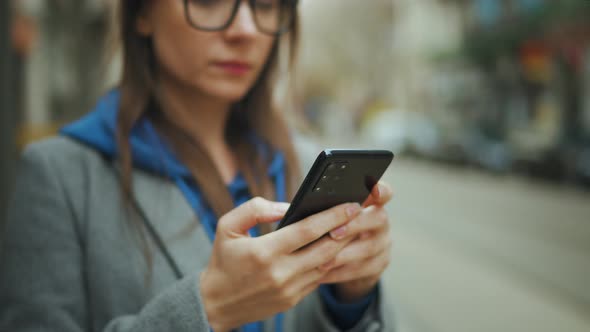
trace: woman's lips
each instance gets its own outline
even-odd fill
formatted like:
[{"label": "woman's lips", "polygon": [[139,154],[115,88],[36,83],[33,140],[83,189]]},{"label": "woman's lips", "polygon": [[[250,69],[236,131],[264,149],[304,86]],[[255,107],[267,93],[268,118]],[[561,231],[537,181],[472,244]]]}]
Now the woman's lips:
[{"label": "woman's lips", "polygon": [[217,62],[216,61],[215,66],[221,69],[225,72],[232,75],[237,75],[237,76],[246,74],[247,73],[252,69],[252,66],[247,63],[243,62],[235,61],[226,61],[224,62]]}]

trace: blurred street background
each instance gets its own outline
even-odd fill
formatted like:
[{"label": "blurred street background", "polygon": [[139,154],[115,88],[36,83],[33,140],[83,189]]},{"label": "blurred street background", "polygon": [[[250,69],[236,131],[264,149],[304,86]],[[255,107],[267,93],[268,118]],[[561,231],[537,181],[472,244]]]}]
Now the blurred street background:
[{"label": "blurred street background", "polygon": [[[302,36],[296,95],[281,84],[277,90],[278,102],[294,97],[298,105],[290,113],[297,128],[326,147],[386,148],[396,152],[396,158],[385,177],[397,194],[389,207],[394,237],[393,260],[384,280],[401,332],[478,331],[539,331],[590,332],[590,0],[301,0]],[[110,8],[116,0],[16,0],[0,2],[0,213],[10,192],[19,151],[29,142],[54,134],[59,126],[88,112],[97,98],[118,80],[117,58],[109,59]]]}]

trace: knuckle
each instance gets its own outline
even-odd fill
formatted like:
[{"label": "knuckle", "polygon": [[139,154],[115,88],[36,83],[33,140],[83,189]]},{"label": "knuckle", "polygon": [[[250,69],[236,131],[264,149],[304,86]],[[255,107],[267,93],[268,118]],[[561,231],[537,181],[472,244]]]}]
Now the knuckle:
[{"label": "knuckle", "polygon": [[378,255],[380,251],[381,248],[380,247],[376,242],[373,241],[369,242],[367,253],[368,252],[370,257],[373,257]]},{"label": "knuckle", "polygon": [[391,256],[388,252],[383,259],[381,264],[380,269],[381,272],[385,271],[390,264],[391,262]]},{"label": "knuckle", "polygon": [[343,205],[336,206],[326,211],[322,212],[322,215],[327,219],[330,224],[332,224],[332,227],[336,227],[346,221],[350,219],[350,218],[347,213],[347,209],[349,206],[345,204]]},{"label": "knuckle", "polygon": [[278,294],[279,307],[281,311],[285,311],[290,309],[295,306],[298,302],[298,298],[297,293],[289,288],[286,287],[281,290]]},{"label": "knuckle", "polygon": [[296,290],[292,289],[292,287],[284,287],[276,290],[278,291],[275,294],[275,304],[276,308],[280,311],[286,311],[294,307],[298,303],[298,299]]},{"label": "knuckle", "polygon": [[324,247],[320,254],[324,258],[329,260],[335,258],[341,249],[342,246],[343,245],[335,241],[330,238],[326,238],[326,242]]},{"label": "knuckle", "polygon": [[362,272],[365,277],[370,276],[375,276],[380,274],[381,273],[381,269],[382,263],[377,261],[372,261],[368,263],[367,263],[364,269],[362,269]]},{"label": "knuckle", "polygon": [[387,222],[389,217],[385,208],[379,207],[381,208],[377,208],[375,212],[376,214],[376,218],[381,222]]},{"label": "knuckle", "polygon": [[271,259],[272,257],[267,250],[251,250],[249,254],[250,259],[256,266],[261,267],[266,267],[270,265]]},{"label": "knuckle", "polygon": [[358,219],[360,218],[355,218],[346,224],[348,228],[347,234],[352,234],[357,232],[363,229],[362,224],[362,220]]},{"label": "knuckle", "polygon": [[[334,213],[334,218],[340,221],[350,220],[350,216],[348,214],[347,209],[351,208],[351,206],[349,205],[345,205],[344,207],[340,206],[332,210],[333,215]],[[359,209],[360,211],[360,206]]]},{"label": "knuckle", "polygon": [[257,196],[251,199],[251,203],[255,206],[258,206],[265,203],[266,201],[265,199],[259,196]]},{"label": "knuckle", "polygon": [[253,198],[249,201],[249,207],[253,213],[257,213],[258,211],[262,210],[265,205],[266,201],[267,202],[264,198],[258,196]]},{"label": "knuckle", "polygon": [[319,246],[314,254],[317,259],[316,262],[321,265],[329,262],[337,257],[339,252],[339,248],[335,242],[330,239],[327,239]]},{"label": "knuckle", "polygon": [[309,239],[312,238],[319,238],[319,237],[324,234],[319,234],[318,229],[310,222],[303,222],[305,223],[300,223],[299,234],[301,237]]},{"label": "knuckle", "polygon": [[228,227],[228,223],[230,223],[230,219],[227,214],[225,215],[223,215],[219,220],[217,226],[217,232],[221,231],[225,231]]},{"label": "knuckle", "polygon": [[280,290],[281,296],[285,291],[285,286],[287,279],[287,277],[283,270],[277,269],[272,269],[269,271],[268,280],[269,284],[272,288]]},{"label": "knuckle", "polygon": [[339,261],[343,260],[343,258],[341,258],[338,251],[336,250],[332,250],[323,254],[322,260],[323,264],[329,263],[333,263],[330,265],[335,265],[339,263]]}]

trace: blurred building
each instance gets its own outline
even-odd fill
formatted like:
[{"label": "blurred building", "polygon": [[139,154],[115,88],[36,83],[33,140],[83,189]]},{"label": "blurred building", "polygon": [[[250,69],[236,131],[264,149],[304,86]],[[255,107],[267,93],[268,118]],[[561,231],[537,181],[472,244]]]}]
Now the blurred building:
[{"label": "blurred building", "polygon": [[106,49],[106,41],[109,29],[108,0],[87,0],[83,1],[71,0],[54,1],[34,0],[20,0],[15,2],[14,10],[20,15],[30,17],[36,24],[38,32],[34,48],[26,62],[23,75],[25,80],[24,103],[22,108],[23,120],[21,128],[21,140],[23,145],[28,141],[55,131],[60,124],[78,117],[89,110],[103,90],[106,77],[108,61]]},{"label": "blurred building", "polygon": [[[354,6],[345,1],[308,5],[305,14],[309,31],[304,50],[304,74],[311,119],[329,136],[356,134],[368,144],[442,161],[475,166],[497,172],[519,172],[541,177],[577,183],[589,182],[590,169],[590,132],[588,104],[590,23],[590,2],[583,0],[548,1],[544,0],[394,0],[387,4],[377,1]],[[370,17],[370,22],[355,21],[355,16]],[[362,32],[355,39],[350,27]],[[375,41],[365,41],[367,35],[378,36]],[[345,61],[347,56],[364,65],[355,66],[353,61]],[[387,91],[381,94],[375,87],[386,87]]]},{"label": "blurred building", "polygon": [[[476,143],[466,149],[465,157],[484,167],[502,170],[521,170],[528,173],[559,179],[579,180],[590,166],[584,160],[590,140],[590,129],[585,121],[587,110],[584,82],[588,81],[586,71],[590,41],[590,2],[582,0],[548,1],[544,0],[519,0],[501,1],[477,0],[473,1],[456,1],[466,14],[465,39],[463,46],[454,58],[448,57],[439,63],[443,66],[451,64],[457,66],[457,59],[465,60],[471,68],[459,65],[464,70],[477,74],[477,85],[482,88],[475,96],[476,104],[466,103],[471,108],[460,111],[467,116],[468,128],[467,138],[472,137]],[[457,98],[472,98],[458,95]]]},{"label": "blurred building", "polygon": [[11,188],[15,165],[20,148],[32,141],[55,133],[61,124],[74,119],[88,111],[99,95],[103,93],[107,81],[113,81],[109,69],[109,59],[105,50],[110,24],[109,7],[115,3],[111,0],[87,0],[83,1],[71,0],[50,1],[40,0],[12,0],[0,2],[0,127],[0,214],[3,215],[2,206],[6,203],[7,195]]}]

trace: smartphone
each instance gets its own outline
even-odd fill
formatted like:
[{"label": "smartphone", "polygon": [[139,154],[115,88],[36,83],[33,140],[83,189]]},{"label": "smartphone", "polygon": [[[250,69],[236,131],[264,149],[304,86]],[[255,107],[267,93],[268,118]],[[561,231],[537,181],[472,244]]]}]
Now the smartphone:
[{"label": "smartphone", "polygon": [[283,219],[279,223],[277,229],[284,227],[301,220],[311,215],[343,203],[357,202],[361,204],[367,199],[374,186],[380,179],[394,158],[394,154],[390,151],[384,150],[350,150],[328,149],[321,152],[303,181]]}]

